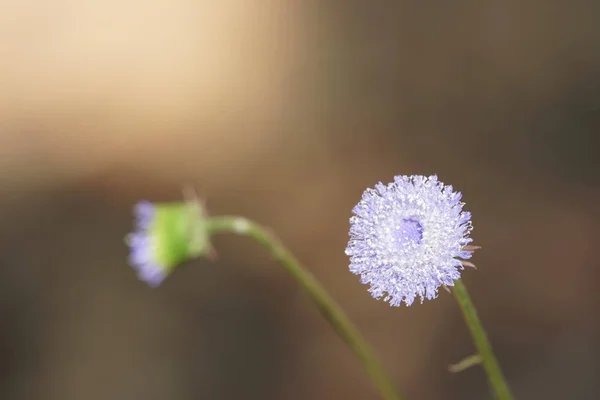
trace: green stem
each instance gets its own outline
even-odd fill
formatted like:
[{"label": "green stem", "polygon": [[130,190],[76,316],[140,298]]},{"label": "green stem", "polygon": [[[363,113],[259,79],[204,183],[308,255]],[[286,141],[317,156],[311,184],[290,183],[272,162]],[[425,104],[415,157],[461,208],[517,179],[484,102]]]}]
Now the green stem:
[{"label": "green stem", "polygon": [[454,282],[453,292],[463,314],[465,321],[469,328],[475,344],[482,359],[483,366],[487,374],[489,382],[498,400],[512,400],[512,395],[504,377],[498,362],[494,354],[484,329],[480,321],[475,308],[472,302],[465,286],[460,279]]},{"label": "green stem", "polygon": [[254,240],[267,250],[301,286],[316,304],[322,314],[352,350],[363,365],[370,377],[374,385],[379,391],[382,397],[387,400],[400,400],[404,399],[397,392],[391,380],[386,374],[382,365],[377,359],[369,345],[332,297],[326,292],[313,275],[304,269],[296,259],[280,242],[275,236],[256,223],[242,217],[228,216],[220,216],[218,217],[209,217],[206,222],[209,234],[222,233],[232,233],[246,236]]}]

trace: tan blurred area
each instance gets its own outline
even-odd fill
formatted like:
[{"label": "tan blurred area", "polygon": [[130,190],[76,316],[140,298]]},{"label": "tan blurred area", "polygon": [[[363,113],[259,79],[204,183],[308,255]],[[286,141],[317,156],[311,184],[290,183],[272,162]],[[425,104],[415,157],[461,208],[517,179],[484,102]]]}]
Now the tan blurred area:
[{"label": "tan blurred area", "polygon": [[473,259],[479,268],[464,275],[517,399],[596,399],[599,391],[599,234],[600,28],[596,22],[600,6],[592,2],[360,2],[199,0],[147,1],[1,0],[0,13],[0,399],[347,399],[377,399],[360,365],[293,282],[274,262],[244,238],[217,237],[217,262],[198,260],[179,270],[159,289],[148,289],[128,266],[124,236],[132,227],[131,207],[138,199],[178,200],[183,184],[192,184],[206,198],[212,214],[243,214],[272,228],[331,292],[372,343],[408,399],[491,399],[479,367],[453,376],[445,368],[474,351],[455,303],[445,291],[434,301],[396,309],[374,300],[348,271],[345,251],[350,211],[366,187],[400,174],[432,174],[460,189],[474,218],[476,242],[484,247]]}]

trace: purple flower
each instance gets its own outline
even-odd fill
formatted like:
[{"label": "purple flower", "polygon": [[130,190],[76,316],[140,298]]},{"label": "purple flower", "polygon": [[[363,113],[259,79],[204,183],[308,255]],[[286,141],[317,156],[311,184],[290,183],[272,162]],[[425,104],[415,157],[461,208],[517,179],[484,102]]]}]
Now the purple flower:
[{"label": "purple flower", "polygon": [[143,200],[135,206],[134,212],[136,219],[136,225],[134,231],[128,235],[126,241],[130,248],[129,261],[136,271],[139,279],[154,287],[159,286],[173,270],[187,260],[209,254],[212,248],[209,241],[209,235],[202,205],[196,201],[168,203],[151,203]]},{"label": "purple flower", "polygon": [[472,229],[471,214],[462,210],[461,193],[453,191],[452,186],[445,186],[435,175],[430,177],[418,176],[396,176],[393,183],[386,185],[379,183],[372,189],[367,189],[353,211],[354,216],[350,220],[350,239],[345,253],[350,257],[350,271],[360,276],[361,283],[370,285],[369,291],[376,300],[382,297],[393,306],[398,306],[403,302],[409,307],[417,296],[422,300],[436,298],[440,286],[453,286],[455,280],[460,278],[464,265],[473,265],[458,258],[469,259],[475,246],[466,246],[473,240],[468,237]]}]

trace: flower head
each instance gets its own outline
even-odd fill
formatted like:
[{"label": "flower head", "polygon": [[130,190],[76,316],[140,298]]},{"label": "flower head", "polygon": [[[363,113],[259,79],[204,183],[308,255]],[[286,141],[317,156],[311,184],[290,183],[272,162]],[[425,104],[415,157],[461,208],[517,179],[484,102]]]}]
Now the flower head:
[{"label": "flower head", "polygon": [[376,300],[382,297],[393,306],[398,306],[403,302],[409,307],[418,295],[422,299],[434,299],[440,286],[454,286],[454,280],[461,278],[460,270],[470,263],[459,260],[471,258],[473,246],[466,246],[473,240],[468,237],[472,229],[471,214],[462,210],[461,193],[453,191],[452,186],[446,186],[434,176],[396,176],[393,182],[387,185],[379,183],[372,189],[367,189],[354,209],[350,222],[350,239],[345,253],[350,257],[350,272],[361,276],[361,283],[370,285],[369,291]]},{"label": "flower head", "polygon": [[205,228],[202,210],[199,203],[151,203],[147,201],[141,201],[135,207],[136,229],[125,238],[130,248],[129,262],[137,272],[138,278],[153,286],[159,286],[175,267],[188,259],[202,255],[210,250],[208,234]]}]

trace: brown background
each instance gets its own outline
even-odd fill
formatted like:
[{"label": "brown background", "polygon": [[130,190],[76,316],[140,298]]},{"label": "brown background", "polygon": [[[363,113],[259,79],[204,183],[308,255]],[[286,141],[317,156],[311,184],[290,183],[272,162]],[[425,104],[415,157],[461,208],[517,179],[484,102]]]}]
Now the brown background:
[{"label": "brown background", "polygon": [[485,248],[473,258],[480,268],[464,276],[518,399],[597,399],[599,387],[599,252],[600,46],[599,3],[591,1],[360,1],[328,2],[302,1],[106,0],[102,2],[3,0],[0,9],[0,399],[94,400],[99,399],[377,399],[360,366],[290,278],[253,244],[239,237],[217,237],[218,262],[196,261],[174,274],[160,289],[153,290],[138,282],[126,262],[127,250],[122,239],[131,227],[131,206],[137,199],[176,200],[184,183],[191,183],[206,197],[212,213],[240,213],[272,227],[340,302],[371,342],[409,399],[489,399],[484,374],[478,367],[454,376],[445,367],[474,351],[453,299],[443,292],[438,300],[396,310],[372,299],[349,271],[344,253],[350,210],[366,187],[397,174],[437,174],[460,190],[474,216],[476,242]]}]

